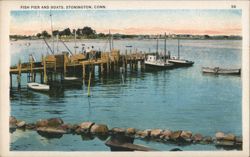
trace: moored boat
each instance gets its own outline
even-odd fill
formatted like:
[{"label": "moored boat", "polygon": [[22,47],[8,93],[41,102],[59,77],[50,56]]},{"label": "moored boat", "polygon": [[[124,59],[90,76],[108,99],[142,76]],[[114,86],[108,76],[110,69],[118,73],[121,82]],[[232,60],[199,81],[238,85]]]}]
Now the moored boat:
[{"label": "moored boat", "polygon": [[148,55],[146,61],[145,59],[145,63],[146,69],[154,69],[158,70],[169,69],[173,68],[173,64],[168,62],[163,59],[157,58],[157,56],[155,55]]},{"label": "moored boat", "polygon": [[27,83],[27,87],[30,89],[37,91],[44,92],[49,91],[50,87],[49,85],[37,83],[35,82],[29,82],[31,83]]},{"label": "moored boat", "polygon": [[180,43],[178,38],[178,57],[176,58],[177,57],[173,57],[168,60],[169,62],[174,64],[175,67],[184,67],[191,66],[195,63],[192,61],[187,60],[183,59],[180,59]]},{"label": "moored boat", "polygon": [[212,68],[208,67],[202,67],[202,72],[205,73],[220,74],[236,75],[240,75],[241,73],[241,69],[225,69],[217,67]]},{"label": "moored boat", "polygon": [[158,50],[158,37],[157,39],[156,52],[155,56],[154,53],[152,56],[151,54],[146,57],[145,64],[146,69],[156,70],[171,69],[173,68],[174,64],[169,62],[169,60],[168,62],[169,56],[166,55],[166,32],[165,34],[164,51],[164,55],[159,55]]},{"label": "moored boat", "polygon": [[169,62],[174,64],[175,66],[182,67],[187,66],[191,66],[195,63],[192,61],[181,59],[172,58],[168,60]]},{"label": "moored boat", "polygon": [[64,77],[62,81],[64,87],[65,86],[66,88],[66,86],[69,87],[81,87],[83,83],[83,80],[81,78],[72,76],[73,77]]},{"label": "moored boat", "polygon": [[75,81],[80,79],[81,78],[75,77],[64,77],[64,81]]}]

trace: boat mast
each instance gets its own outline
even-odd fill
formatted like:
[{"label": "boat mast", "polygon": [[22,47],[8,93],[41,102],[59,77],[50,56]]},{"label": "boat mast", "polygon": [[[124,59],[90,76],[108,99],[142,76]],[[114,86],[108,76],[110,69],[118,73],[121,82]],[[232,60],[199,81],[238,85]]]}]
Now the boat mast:
[{"label": "boat mast", "polygon": [[111,41],[112,51],[114,48],[113,35],[111,35]]},{"label": "boat mast", "polygon": [[61,42],[69,52],[71,56],[73,55],[72,51],[68,48],[66,44],[61,40],[60,39]]},{"label": "boat mast", "polygon": [[52,42],[52,48],[53,52],[52,52],[54,55],[54,40],[53,31],[52,18],[52,14],[50,9],[50,14],[51,24],[51,28]]},{"label": "boat mast", "polygon": [[74,39],[75,45],[74,47],[75,51],[75,55],[76,53],[76,47],[77,49],[76,44],[76,31],[75,29],[74,35]]},{"label": "boat mast", "polygon": [[158,48],[159,36],[157,36],[157,40],[156,49],[156,56],[158,56]]},{"label": "boat mast", "polygon": [[59,39],[59,35],[58,32],[56,38],[57,36],[57,54],[59,51],[58,43]]},{"label": "boat mast", "polygon": [[111,36],[110,29],[109,32],[109,42],[110,52],[111,54],[112,49]]},{"label": "boat mast", "polygon": [[178,37],[178,59],[180,59],[180,48],[179,44],[180,42]]},{"label": "boat mast", "polygon": [[164,58],[166,62],[166,34],[165,32],[164,45]]},{"label": "boat mast", "polygon": [[51,53],[53,54],[53,51],[47,42],[45,38],[43,38],[44,41]]}]

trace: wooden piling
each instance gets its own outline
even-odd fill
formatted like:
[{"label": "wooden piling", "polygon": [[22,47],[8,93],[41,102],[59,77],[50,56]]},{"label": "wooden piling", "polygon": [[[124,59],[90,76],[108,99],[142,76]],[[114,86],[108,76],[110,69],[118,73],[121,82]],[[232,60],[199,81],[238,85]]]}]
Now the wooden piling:
[{"label": "wooden piling", "polygon": [[10,88],[12,88],[12,74],[10,72]]},{"label": "wooden piling", "polygon": [[43,76],[43,72],[41,72],[40,75],[40,83],[43,84],[44,82]]},{"label": "wooden piling", "polygon": [[[88,97],[90,97],[90,88],[91,80],[92,70],[90,70],[89,78],[88,83]],[[92,66],[92,68],[93,68],[93,67]]]},{"label": "wooden piling", "polygon": [[95,74],[95,66],[92,62],[91,66],[91,70],[93,77]]},{"label": "wooden piling", "polygon": [[101,67],[101,73],[103,76],[104,70],[104,66],[102,62]]},{"label": "wooden piling", "polygon": [[[30,72],[29,81],[34,82],[33,69],[33,61],[32,57],[29,58],[30,66]],[[30,79],[31,79],[31,80],[30,81]]]},{"label": "wooden piling", "polygon": [[34,73],[33,80],[34,83],[36,80],[36,73]]},{"label": "wooden piling", "polygon": [[46,62],[46,58],[44,57],[42,57],[43,63],[43,83],[47,84],[47,80],[48,82],[47,77],[47,71]]},{"label": "wooden piling", "polygon": [[82,64],[82,73],[83,81],[85,81],[86,73],[86,71],[85,64]]},{"label": "wooden piling", "polygon": [[66,54],[64,54],[63,67],[64,65],[63,70],[63,74],[65,78],[67,70],[66,58]]},{"label": "wooden piling", "polygon": [[17,78],[18,88],[21,88],[21,67],[22,69],[21,59],[19,59],[18,68],[18,73]]},{"label": "wooden piling", "polygon": [[[142,67],[144,58],[142,54],[128,53],[128,55],[126,50],[125,55],[119,55],[119,52],[109,52],[101,54],[101,59],[96,59],[87,61],[83,59],[69,62],[67,55],[56,55],[42,56],[42,64],[38,63],[40,62],[35,63],[34,60],[30,60],[30,63],[26,64],[26,63],[22,64],[20,63],[15,67],[10,67],[10,74],[18,74],[18,80],[21,84],[20,78],[21,80],[21,73],[30,73],[31,81],[34,81],[37,73],[41,74],[42,79],[41,82],[46,83],[54,78],[54,72],[60,73],[62,77],[61,78],[69,73],[73,72],[73,68],[81,71],[81,67],[84,81],[89,73],[89,72],[86,66],[94,66],[98,65],[99,67],[100,74],[108,73],[112,72],[120,72],[120,67],[122,67],[123,72],[127,72],[127,66],[132,71],[138,68],[138,62],[142,60]],[[92,70],[92,78],[95,73]]]},{"label": "wooden piling", "polygon": [[107,67],[106,71],[107,73],[108,74],[110,70],[110,67],[109,60],[108,60],[106,65]]}]

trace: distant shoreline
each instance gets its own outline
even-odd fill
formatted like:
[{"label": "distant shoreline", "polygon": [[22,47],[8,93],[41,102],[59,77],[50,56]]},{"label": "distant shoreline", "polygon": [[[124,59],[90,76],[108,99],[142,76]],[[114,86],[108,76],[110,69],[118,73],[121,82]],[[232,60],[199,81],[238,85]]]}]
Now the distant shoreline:
[{"label": "distant shoreline", "polygon": [[[94,39],[103,40],[108,40],[112,35],[112,39],[117,40],[127,40],[129,39],[144,40],[161,39],[165,39],[165,36],[163,35],[135,35],[115,34],[111,34],[113,35],[105,34],[95,34],[93,35],[88,35],[90,36],[84,35],[80,35],[76,36],[76,39],[79,40],[90,40]],[[242,36],[236,35],[200,35],[182,34],[171,34],[167,35],[166,34],[166,39],[171,39],[190,40],[242,40]],[[10,40],[14,41],[17,40],[37,40],[45,38],[46,39],[50,40],[52,39],[51,35],[44,36],[40,35],[39,36],[35,35],[9,35]],[[61,40],[75,40],[75,36],[71,34],[72,35],[60,35],[59,38]],[[56,40],[56,38],[58,37],[54,36],[54,40]]]},{"label": "distant shoreline", "polygon": [[[165,38],[168,40],[178,40],[176,39],[185,40],[242,40],[242,38],[220,38],[222,39],[218,38],[207,38],[209,39],[203,38]],[[23,41],[28,40],[32,41],[39,40],[44,40],[41,38],[9,38],[11,42],[12,41],[17,41],[19,40]],[[118,40],[145,40],[143,41],[148,40],[156,40],[156,38],[143,39],[133,38],[124,38],[120,39],[113,39],[117,41]],[[79,38],[81,39],[76,39],[77,40],[75,41],[86,40],[109,40],[106,38]],[[71,38],[64,38],[59,40],[64,40],[62,41],[66,42],[74,41],[75,39]],[[52,38],[48,38],[45,40],[52,40]],[[162,38],[158,39],[161,40],[165,40]],[[55,41],[57,40],[55,39],[54,39]]]}]

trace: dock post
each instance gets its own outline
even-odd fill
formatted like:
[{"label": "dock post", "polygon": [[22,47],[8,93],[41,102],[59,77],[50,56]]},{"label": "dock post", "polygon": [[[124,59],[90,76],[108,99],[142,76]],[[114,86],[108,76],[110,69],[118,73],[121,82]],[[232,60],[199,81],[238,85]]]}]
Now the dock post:
[{"label": "dock post", "polygon": [[125,56],[125,73],[127,70],[127,63],[128,65],[127,58],[127,51],[126,49]]},{"label": "dock post", "polygon": [[101,73],[103,76],[104,72],[104,64],[103,63],[99,66],[101,66]]},{"label": "dock post", "polygon": [[10,87],[12,90],[12,74],[10,72]]},{"label": "dock post", "polygon": [[141,71],[144,71],[145,69],[145,65],[146,53],[144,51],[143,57],[140,62],[141,66]]},{"label": "dock post", "polygon": [[43,84],[44,83],[43,80],[43,72],[41,72],[40,75],[40,83]]},{"label": "dock post", "polygon": [[21,86],[21,70],[22,66],[21,63],[21,59],[19,59],[18,68],[18,72],[17,79],[18,87],[20,90]]},{"label": "dock post", "polygon": [[29,83],[30,81],[30,76],[31,78],[31,82],[34,82],[34,78],[33,67],[33,59],[31,55],[29,59],[30,65],[30,70]]},{"label": "dock post", "polygon": [[110,69],[109,68],[109,59],[107,62],[107,74],[108,74]]},{"label": "dock post", "polygon": [[86,71],[85,64],[82,64],[82,71],[83,83],[85,81],[86,73]]},{"label": "dock post", "polygon": [[66,75],[67,70],[66,59],[66,54],[64,54],[63,65],[64,65],[63,70],[64,78]]},{"label": "dock post", "polygon": [[33,81],[35,82],[36,80],[36,73],[34,73]]},{"label": "dock post", "polygon": [[92,65],[91,70],[93,77],[94,79],[95,73],[95,65],[92,61],[91,67]]},{"label": "dock post", "polygon": [[44,67],[43,71],[44,69],[43,74],[43,81],[46,85],[47,83],[47,75],[46,62],[46,57],[43,57],[42,55],[43,61],[43,67]]},{"label": "dock post", "polygon": [[139,61],[137,59],[135,62],[135,67],[136,71],[138,71],[138,67]]}]

